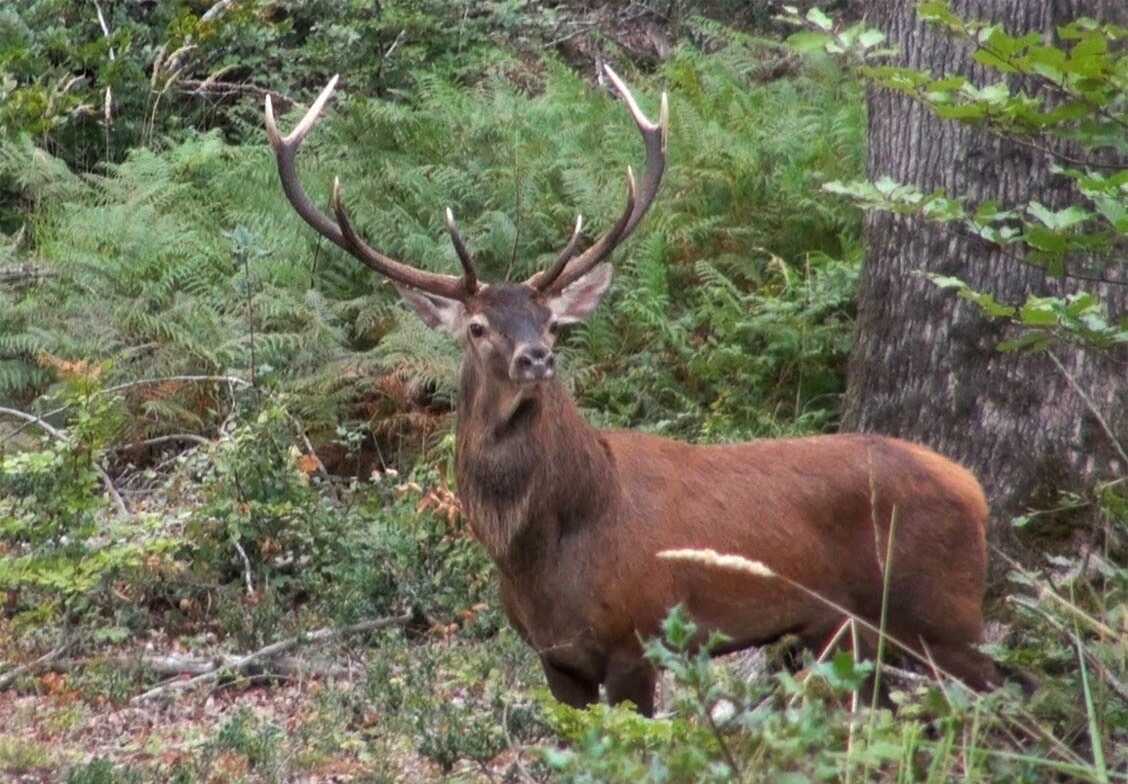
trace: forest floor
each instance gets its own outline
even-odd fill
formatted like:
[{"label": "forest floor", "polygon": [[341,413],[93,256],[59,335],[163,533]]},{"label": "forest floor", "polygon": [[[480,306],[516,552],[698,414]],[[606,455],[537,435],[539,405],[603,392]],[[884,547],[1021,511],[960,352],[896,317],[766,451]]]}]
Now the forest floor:
[{"label": "forest floor", "polygon": [[[0,773],[5,782],[62,782],[65,773],[107,763],[117,770],[129,770],[146,781],[182,780],[215,783],[250,780],[298,782],[407,781],[497,781],[534,762],[535,753],[521,746],[503,749],[490,759],[460,761],[446,768],[416,750],[412,737],[387,733],[388,716],[377,710],[344,710],[348,695],[364,689],[365,669],[360,665],[352,677],[271,676],[268,682],[256,677],[237,678],[143,702],[132,701],[124,696],[138,681],[114,682],[122,673],[101,669],[102,683],[55,670],[36,676],[36,691],[0,691]],[[119,648],[104,656],[118,660],[151,655],[151,651]],[[458,689],[429,696],[443,700],[459,700]]]}]

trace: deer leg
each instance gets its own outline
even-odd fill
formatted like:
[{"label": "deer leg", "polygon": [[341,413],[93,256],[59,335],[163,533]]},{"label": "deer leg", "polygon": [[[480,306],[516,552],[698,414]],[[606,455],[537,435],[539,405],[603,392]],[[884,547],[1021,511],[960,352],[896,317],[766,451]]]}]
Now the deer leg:
[{"label": "deer leg", "polygon": [[587,679],[572,671],[555,666],[546,660],[542,658],[542,666],[546,676],[550,690],[554,698],[563,703],[573,707],[582,709],[597,702],[599,697],[598,683]]},{"label": "deer leg", "polygon": [[607,694],[608,702],[613,705],[629,700],[634,704],[643,716],[652,717],[654,713],[657,672],[651,664],[641,657],[628,660],[611,661],[604,684]]}]

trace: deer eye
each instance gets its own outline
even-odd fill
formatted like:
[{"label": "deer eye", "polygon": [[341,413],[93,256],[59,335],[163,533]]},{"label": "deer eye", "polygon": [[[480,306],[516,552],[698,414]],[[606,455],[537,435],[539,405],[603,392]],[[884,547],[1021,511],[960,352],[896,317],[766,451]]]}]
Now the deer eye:
[{"label": "deer eye", "polygon": [[548,326],[548,330],[551,334],[556,335],[558,334],[562,326],[558,320],[552,320]]},{"label": "deer eye", "polygon": [[477,338],[481,338],[485,333],[485,328],[480,322],[471,322],[469,325],[469,332],[472,337]]}]

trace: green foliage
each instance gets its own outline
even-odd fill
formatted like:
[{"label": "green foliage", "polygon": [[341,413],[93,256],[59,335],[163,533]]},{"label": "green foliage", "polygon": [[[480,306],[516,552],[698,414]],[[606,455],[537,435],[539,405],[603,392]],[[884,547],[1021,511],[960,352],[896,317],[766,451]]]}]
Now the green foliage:
[{"label": "green foliage", "polygon": [[49,750],[45,745],[35,741],[0,734],[0,770],[6,773],[17,774],[48,768],[53,762],[52,756]]},{"label": "green foliage", "polygon": [[[848,651],[809,665],[803,680],[782,672],[772,682],[735,680],[707,656],[708,643],[699,649],[691,644],[699,639],[696,625],[677,608],[664,623],[663,639],[650,642],[647,655],[671,674],[675,685],[670,714],[649,722],[628,709],[596,706],[582,712],[547,701],[545,708],[554,731],[572,743],[568,749],[548,748],[541,753],[562,780],[579,782],[696,781],[804,782],[832,780],[893,781],[913,780],[994,782],[1042,780],[1055,774],[1087,781],[1103,781],[1116,764],[1102,756],[1124,733],[1120,702],[1106,691],[1079,703],[1075,697],[1093,686],[1093,670],[1122,674],[1125,664],[1104,635],[1122,613],[1113,606],[1121,589],[1099,586],[1119,570],[1102,560],[1103,578],[1088,579],[1076,558],[1066,564],[1078,602],[1062,599],[1039,574],[1020,570],[1012,576],[1031,592],[1015,598],[1024,610],[1015,647],[990,651],[1014,667],[1035,669],[1046,678],[1028,709],[1008,690],[978,696],[949,685],[894,689],[897,717],[886,711],[851,713],[845,705],[873,668],[869,662],[856,662]],[[1093,734],[1091,757],[1062,752],[1061,734],[1086,723]],[[1088,664],[1078,668],[1078,656]]]},{"label": "green foliage", "polygon": [[462,5],[431,0],[372,3],[290,0],[268,3],[263,0],[216,4],[130,3],[75,4],[59,0],[13,0],[0,11],[0,134],[37,136],[43,146],[80,168],[93,169],[98,162],[118,161],[130,148],[179,139],[190,129],[220,128],[238,134],[248,121],[257,124],[256,110],[230,98],[245,95],[259,99],[266,87],[284,97],[335,72],[348,73],[350,83],[367,92],[400,96],[411,88],[420,69],[430,67],[462,80],[477,77],[500,56],[490,37],[506,36],[523,2],[490,3],[483,13],[468,14]]},{"label": "green foliage", "polygon": [[272,763],[277,755],[277,747],[285,731],[269,722],[261,721],[248,709],[244,708],[239,710],[221,726],[213,741],[215,748],[220,751],[232,751],[246,757],[251,768],[263,767]]},{"label": "green foliage", "polygon": [[[998,25],[960,18],[946,1],[918,3],[918,18],[946,29],[960,44],[974,48],[974,59],[1002,77],[981,87],[958,75],[939,75],[905,67],[865,64],[871,48],[861,43],[862,31],[852,41],[831,40],[827,32],[807,33],[817,39],[797,41],[797,50],[822,49],[860,66],[860,72],[878,87],[909,95],[943,118],[977,126],[990,133],[1055,157],[1053,172],[1074,182],[1074,203],[1055,211],[1036,201],[1003,206],[991,201],[970,205],[964,197],[937,192],[929,194],[889,179],[825,183],[824,190],[847,197],[864,210],[882,210],[934,221],[1003,249],[1017,262],[1043,267],[1048,274],[1099,280],[1105,267],[1123,263],[1121,251],[1128,234],[1128,170],[1109,162],[1128,153],[1128,49],[1128,29],[1083,18],[1058,28],[1056,40],[1046,41],[1040,32],[1013,37]],[[1128,318],[1111,324],[1103,307],[1088,294],[1032,299],[1026,303],[998,303],[990,293],[971,291],[961,280],[933,276],[935,282],[980,305],[985,316],[1007,320],[1019,327],[1019,337],[1000,344],[1002,350],[1047,348],[1054,338],[1102,348],[1128,339]],[[816,30],[829,30],[829,22],[808,20]],[[1019,88],[1012,87],[1016,77],[1023,77]]]},{"label": "green foliage", "polygon": [[138,572],[146,555],[167,550],[168,542],[135,529],[133,536],[105,513],[99,468],[107,431],[112,431],[116,407],[111,398],[89,396],[83,391],[71,391],[78,410],[73,427],[41,449],[0,455],[0,542],[5,554],[0,560],[0,589],[12,592],[10,607],[27,613],[30,621],[41,622],[52,615],[86,611],[107,598],[109,580]]},{"label": "green foliage", "polygon": [[862,23],[845,26],[836,25],[835,20],[818,7],[812,7],[803,15],[796,6],[782,5],[783,14],[777,19],[791,25],[810,28],[790,34],[785,41],[793,50],[806,54],[827,52],[832,55],[849,58],[857,64],[869,62],[886,56],[895,50],[879,47],[885,40],[884,34],[873,28],[868,28]]},{"label": "green foliage", "polygon": [[1106,308],[1089,293],[1079,293],[1062,298],[1030,296],[1024,304],[1013,307],[999,303],[989,294],[973,290],[959,279],[951,276],[929,275],[931,281],[942,288],[956,290],[961,297],[976,304],[988,318],[1005,317],[1027,328],[1020,337],[998,343],[998,349],[1002,351],[1028,350],[1049,347],[1056,339],[1080,340],[1089,345],[1100,348],[1109,348],[1117,344],[1128,343],[1128,323],[1118,326],[1110,322]]},{"label": "green foliage", "polygon": [[192,548],[192,563],[201,578],[217,579],[237,591],[250,579],[256,600],[227,616],[226,627],[247,646],[267,644],[288,604],[300,597],[312,597],[311,608],[343,622],[401,612],[405,606],[443,623],[483,600],[489,583],[484,554],[437,514],[419,514],[417,493],[438,484],[437,471],[423,466],[401,486],[383,480],[350,490],[346,507],[338,508],[298,465],[303,456],[297,445],[296,421],[278,401],[269,400],[220,441],[209,456],[200,481],[201,502],[188,524],[185,543]]},{"label": "green foliage", "polygon": [[144,779],[139,772],[128,769],[119,769],[108,759],[99,757],[83,765],[74,767],[69,771],[65,780],[67,784],[140,784]]}]

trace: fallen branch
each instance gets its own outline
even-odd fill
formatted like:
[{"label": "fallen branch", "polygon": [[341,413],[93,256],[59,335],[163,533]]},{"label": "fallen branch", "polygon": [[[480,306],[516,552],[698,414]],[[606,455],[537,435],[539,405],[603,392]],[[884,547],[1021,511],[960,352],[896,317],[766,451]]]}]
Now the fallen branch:
[{"label": "fallen branch", "polygon": [[19,678],[26,674],[30,674],[44,668],[60,657],[71,645],[71,641],[65,641],[51,651],[37,659],[24,665],[18,666],[0,676],[0,691],[5,689]]},{"label": "fallen branch", "polygon": [[[251,386],[250,382],[234,376],[212,375],[173,375],[175,376],[160,377],[143,379],[127,382],[95,391],[90,397],[92,398],[114,393],[135,387],[173,382],[218,382],[226,383],[230,386],[240,386],[247,387]],[[65,412],[76,404],[68,403],[45,413],[43,417],[50,417]]]},{"label": "fallen branch", "polygon": [[162,684],[135,697],[130,701],[136,704],[175,691],[182,691],[206,683],[216,681],[225,674],[242,672],[251,665],[275,657],[302,644],[323,642],[344,636],[372,631],[390,626],[405,624],[412,618],[411,612],[401,615],[372,620],[336,628],[324,628],[305,634],[285,639],[266,646],[252,653],[242,656],[226,657],[214,663],[212,668],[186,680],[175,680]]},{"label": "fallen branch", "polygon": [[34,281],[48,278],[57,277],[57,273],[29,264],[20,266],[0,268],[0,283],[16,283],[28,281]]},{"label": "fallen branch", "polygon": [[[207,674],[221,668],[232,668],[242,657],[229,654],[217,654],[209,656],[197,656],[186,654],[66,658],[45,663],[39,668],[61,672],[68,672],[91,666],[108,666],[124,669],[142,668],[160,676],[195,676]],[[295,676],[346,677],[351,674],[348,667],[320,661],[312,661],[294,656],[279,656],[260,662],[260,666],[247,665],[243,668],[253,675],[264,676],[276,675],[290,677]]]},{"label": "fallen branch", "polygon": [[[62,432],[38,417],[15,409],[0,407],[0,414],[6,414],[37,426],[57,440],[66,441],[68,437]],[[100,476],[106,489],[114,505],[121,515],[128,517],[130,512],[123,499],[106,471],[98,464],[94,462],[94,468]]]},{"label": "fallen branch", "polygon": [[[107,149],[109,145],[109,139],[108,134],[113,122],[112,110],[113,96],[111,87],[107,86],[105,91],[103,116],[107,135]],[[106,39],[112,39],[112,35],[100,5],[97,0],[93,0],[96,11],[98,21]],[[110,62],[113,63],[116,59],[114,48],[110,45],[108,52]]]},{"label": "fallen branch", "polygon": [[185,433],[178,433],[155,437],[113,447],[113,451],[122,451],[133,448],[160,445],[160,444],[183,441],[189,441],[201,446],[210,446],[212,442],[206,438],[195,434]]},{"label": "fallen branch", "polygon": [[270,97],[274,104],[280,103],[291,106],[297,103],[294,99],[284,94],[251,83],[235,82],[219,80],[210,77],[204,80],[190,79],[182,79],[177,82],[177,88],[183,93],[193,95],[213,95],[221,97],[236,95],[251,94],[259,98]]},{"label": "fallen branch", "polygon": [[233,539],[233,544],[241,558],[244,565],[244,572],[247,594],[250,598],[254,596],[253,580],[251,566],[250,562],[245,550],[237,539]]}]

